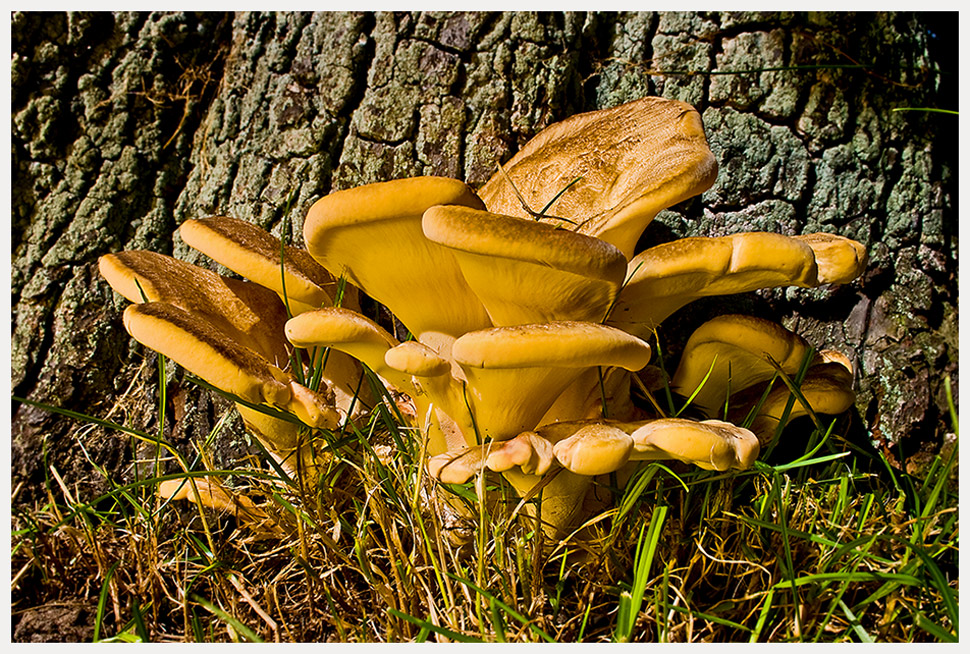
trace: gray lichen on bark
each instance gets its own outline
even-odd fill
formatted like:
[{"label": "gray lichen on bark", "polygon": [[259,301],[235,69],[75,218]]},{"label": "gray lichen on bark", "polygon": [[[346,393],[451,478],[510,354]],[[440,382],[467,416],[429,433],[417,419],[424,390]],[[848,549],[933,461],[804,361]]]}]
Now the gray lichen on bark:
[{"label": "gray lichen on bark", "polygon": [[[955,84],[955,63],[940,53],[956,47],[929,33],[947,20],[918,14],[767,14],[744,12],[660,13],[242,13],[238,14],[126,13],[14,14],[12,64],[12,388],[17,395],[154,429],[155,359],[131,343],[120,324],[121,301],[96,274],[97,256],[122,249],[148,248],[210,266],[176,237],[176,228],[186,218],[221,213],[244,218],[300,243],[302,217],[313,201],[333,189],[410,175],[447,175],[480,185],[535,132],[569,115],[653,94],[690,101],[700,109],[721,174],[704,196],[663,213],[644,235],[644,244],[684,236],[761,229],[791,234],[822,230],[853,237],[868,245],[872,260],[865,276],[854,285],[808,291],[791,289],[700,303],[673,318],[663,337],[675,346],[696,323],[727,306],[781,319],[815,344],[845,349],[857,365],[859,424],[875,442],[938,449],[946,429],[942,380],[948,373],[957,382],[955,147],[948,140],[956,119],[943,114],[892,111],[900,107],[943,106]],[[74,444],[79,440],[100,463],[121,468],[131,463],[125,440],[19,405],[12,418],[14,479],[37,482],[44,474],[38,453],[44,448],[62,472],[87,470]],[[174,369],[165,435],[179,443],[205,434],[227,403],[193,391]],[[246,440],[238,425],[232,433],[241,448]],[[243,450],[224,449],[227,460]]]}]

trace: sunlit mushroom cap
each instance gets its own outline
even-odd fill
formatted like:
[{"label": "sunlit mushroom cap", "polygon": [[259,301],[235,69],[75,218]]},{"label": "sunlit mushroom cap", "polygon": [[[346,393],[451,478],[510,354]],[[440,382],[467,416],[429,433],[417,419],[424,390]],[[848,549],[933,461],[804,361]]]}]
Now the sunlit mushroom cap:
[{"label": "sunlit mushroom cap", "polygon": [[754,433],[731,423],[717,420],[695,421],[677,418],[667,418],[648,422],[633,432],[634,450],[633,459],[642,460],[673,458],[710,470],[745,469],[753,465],[760,451],[760,444]]},{"label": "sunlit mushroom cap", "polygon": [[135,303],[160,301],[178,307],[197,316],[204,316],[206,321],[239,343],[251,348],[278,366],[287,366],[289,359],[289,352],[281,335],[286,316],[285,309],[275,293],[255,283],[228,278],[168,256],[148,251],[127,251],[101,256],[98,269],[114,290]]},{"label": "sunlit mushroom cap", "polygon": [[689,302],[700,297],[732,294],[780,286],[810,287],[818,285],[815,253],[807,244],[797,239],[778,234],[762,232],[749,232],[719,237],[695,237],[683,238],[650,248],[634,257],[629,264],[629,278],[612,311],[608,323],[640,336],[646,336],[669,315]]},{"label": "sunlit mushroom cap", "polygon": [[323,428],[336,427],[338,416],[333,407],[333,398],[296,384],[292,377],[251,349],[240,344],[204,318],[162,301],[131,305],[124,311],[124,324],[129,333],[142,344],[174,360],[187,370],[226,392],[252,404],[265,404],[276,407],[295,415],[309,426]]},{"label": "sunlit mushroom cap", "polygon": [[208,218],[187,220],[180,226],[179,233],[187,244],[242,276],[274,291],[282,297],[285,290],[288,305],[293,313],[333,305],[337,287],[335,279],[302,248],[282,245],[279,239],[253,224],[232,217],[214,216]]},{"label": "sunlit mushroom cap", "polygon": [[698,327],[688,340],[680,362],[672,380],[672,389],[687,397],[698,389],[694,402],[712,415],[723,405],[727,396],[771,378],[776,372],[772,360],[787,374],[792,375],[799,369],[809,351],[809,346],[800,336],[771,321],[744,315],[731,315],[718,316]]},{"label": "sunlit mushroom cap", "polygon": [[484,444],[441,454],[429,458],[427,466],[430,475],[441,482],[461,484],[466,482],[485,468],[498,472],[506,472],[514,468],[520,469],[523,473],[531,475],[543,475],[549,470],[554,460],[552,444],[534,432],[524,432],[515,438],[503,441],[490,441]]},{"label": "sunlit mushroom cap", "polygon": [[468,286],[451,251],[427,239],[422,231],[421,216],[431,206],[454,204],[483,209],[481,201],[465,184],[457,180],[438,177],[416,177],[372,184],[331,193],[318,201],[309,210],[304,227],[304,235],[309,254],[336,277],[343,275],[353,284],[390,309],[419,340],[445,356],[453,338],[465,332],[491,326],[484,307]]},{"label": "sunlit mushroom cap", "polygon": [[620,330],[598,324],[580,322],[560,321],[541,324],[498,327],[466,334],[455,341],[452,353],[454,361],[460,366],[467,380],[467,398],[481,436],[499,440],[507,439],[533,428],[561,393],[587,369],[597,366],[616,366],[631,370],[642,368],[649,361],[650,347],[645,342]]},{"label": "sunlit mushroom cap", "polygon": [[[656,97],[648,97],[611,108],[575,115],[548,127],[527,143],[505,166],[505,173],[497,172],[479,192],[489,211],[529,218],[513,188],[513,184],[531,209],[538,212],[561,191],[569,187],[549,209],[548,214],[577,223],[574,230],[611,242],[629,258],[642,231],[659,211],[704,191],[713,183],[718,167],[708,147],[699,112],[683,102]],[[544,218],[546,222],[563,225],[563,220]]]},{"label": "sunlit mushroom cap", "polygon": [[423,230],[428,238],[452,250],[469,285],[483,303],[494,325],[502,326],[558,320],[585,320],[601,322],[619,290],[626,271],[626,258],[615,247],[601,240],[526,219],[496,214],[460,206],[431,207],[423,216]]},{"label": "sunlit mushroom cap", "polygon": [[577,474],[591,476],[611,473],[621,468],[629,459],[634,447],[634,440],[624,431],[608,424],[592,422],[581,426],[570,436],[554,444],[554,455],[562,466]]}]

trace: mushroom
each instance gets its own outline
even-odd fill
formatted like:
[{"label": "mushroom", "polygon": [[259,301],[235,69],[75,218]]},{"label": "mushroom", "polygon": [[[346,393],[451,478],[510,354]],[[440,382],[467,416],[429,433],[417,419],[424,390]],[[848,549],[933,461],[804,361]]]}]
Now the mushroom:
[{"label": "mushroom", "polygon": [[675,459],[696,465],[704,469],[722,471],[730,469],[745,469],[752,466],[760,451],[759,440],[752,431],[724,421],[714,420],[695,421],[677,418],[666,418],[647,422],[630,434],[635,445],[631,460]]},{"label": "mushroom", "polygon": [[[852,389],[852,371],[840,362],[826,362],[810,367],[798,388],[802,398],[807,402],[808,407],[796,395],[788,416],[789,421],[811,413],[819,413],[829,415],[840,414],[852,407],[855,400],[855,395]],[[785,384],[770,391],[751,425],[751,429],[757,436],[763,446],[772,441],[782,419],[792,393]]]},{"label": "mushroom", "polygon": [[434,205],[453,204],[483,209],[481,201],[463,182],[439,177],[419,177],[372,184],[331,193],[318,201],[309,210],[303,229],[309,254],[335,276],[344,276],[353,284],[384,305],[408,327],[418,340],[447,358],[452,340],[464,333],[491,326],[484,307],[468,286],[451,251],[424,237],[421,222],[422,213]]},{"label": "mushroom", "polygon": [[792,237],[812,247],[818,268],[818,284],[836,284],[847,283],[858,277],[863,271],[867,262],[867,252],[863,245],[855,241],[839,235],[823,233],[814,233]]},{"label": "mushroom", "polygon": [[734,294],[758,289],[792,285],[806,287],[818,286],[816,261],[813,249],[800,240],[774,233],[751,232],[719,237],[696,237],[684,238],[650,248],[635,256],[628,265],[629,274],[627,282],[610,314],[608,324],[646,338],[664,319],[689,302],[704,296]]},{"label": "mushroom", "polygon": [[554,446],[555,457],[563,467],[579,475],[594,476],[614,472],[623,466],[629,459],[634,448],[634,440],[624,431],[608,424],[592,423],[583,426],[570,436],[557,442]]},{"label": "mushroom", "polygon": [[194,503],[200,502],[202,505],[217,511],[230,512],[238,519],[244,519],[251,523],[263,522],[268,516],[247,497],[230,491],[215,478],[210,477],[193,479],[187,477],[179,479],[170,479],[159,483],[157,491],[159,496],[166,500],[187,500]]},{"label": "mushroom", "polygon": [[539,219],[612,243],[629,259],[641,232],[659,211],[703,192],[713,184],[718,167],[708,146],[699,114],[693,107],[682,102],[655,97],[647,97],[612,108],[575,115],[546,128],[527,143],[479,192],[489,211],[527,218],[534,217],[522,206],[524,201],[532,210],[540,209],[566,189],[550,208],[550,215]]},{"label": "mushroom", "polygon": [[759,382],[769,380],[775,373],[774,361],[786,374],[795,374],[809,352],[809,346],[801,337],[773,322],[749,316],[732,314],[717,317],[703,324],[694,331],[688,340],[671,384],[674,391],[686,396],[696,393],[694,403],[711,415],[723,406],[729,393],[733,394]]},{"label": "mushroom", "polygon": [[438,206],[426,210],[422,221],[424,233],[428,238],[452,251],[469,286],[485,306],[492,323],[495,327],[563,320],[602,322],[622,283],[626,270],[626,259],[619,250],[604,241],[531,220],[502,215],[460,206]]},{"label": "mushroom", "polygon": [[[333,306],[338,282],[302,248],[281,245],[281,241],[255,225],[239,219],[222,216],[186,220],[179,228],[180,235],[187,244],[240,275],[277,293],[293,315],[324,306]],[[345,288],[342,306],[357,309],[356,289],[349,286]]]},{"label": "mushroom", "polygon": [[486,468],[498,472],[508,472],[517,466],[524,474],[543,476],[550,468],[554,461],[552,444],[534,432],[524,432],[514,438],[503,441],[490,441],[485,444],[464,448],[457,451],[440,454],[430,458],[427,465],[429,473],[432,477],[444,483],[463,484]]},{"label": "mushroom", "polygon": [[273,364],[283,367],[288,365],[290,352],[281,336],[282,326],[286,319],[285,309],[277,296],[271,291],[251,282],[228,278],[168,256],[148,251],[127,251],[103,256],[99,259],[99,271],[115,291],[134,303],[161,301],[171,304],[199,316],[203,316],[234,340],[258,352]]},{"label": "mushroom", "polygon": [[548,323],[494,328],[468,333],[455,341],[452,353],[454,361],[460,366],[467,381],[467,399],[480,437],[484,439],[503,440],[533,428],[557,398],[584,370],[598,366],[616,366],[636,371],[648,363],[651,347],[639,339],[614,328],[592,323],[559,321]]}]

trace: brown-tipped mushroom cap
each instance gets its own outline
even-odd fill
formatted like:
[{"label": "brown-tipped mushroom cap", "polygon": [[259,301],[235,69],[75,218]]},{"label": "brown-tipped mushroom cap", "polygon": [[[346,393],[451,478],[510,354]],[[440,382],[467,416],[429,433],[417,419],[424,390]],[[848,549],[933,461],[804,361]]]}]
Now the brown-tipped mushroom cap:
[{"label": "brown-tipped mushroom cap", "polygon": [[262,355],[277,366],[285,367],[289,360],[289,351],[282,337],[282,327],[286,319],[285,309],[275,293],[255,283],[227,278],[210,271],[164,255],[146,251],[127,251],[103,256],[99,259],[99,270],[114,290],[133,302],[162,302],[176,306],[196,316],[202,317],[232,339]]},{"label": "brown-tipped mushroom cap", "polygon": [[[562,190],[570,186],[549,209],[548,214],[578,223],[574,230],[611,242],[629,258],[642,231],[659,211],[704,191],[713,183],[718,167],[708,147],[699,113],[692,107],[682,102],[655,97],[648,97],[612,108],[576,115],[548,127],[527,143],[505,166],[505,173],[497,172],[479,192],[490,211],[529,218],[513,188],[513,183],[532,210],[539,211]],[[544,217],[543,222],[564,225],[563,221]]]},{"label": "brown-tipped mushroom cap", "polygon": [[331,193],[315,203],[310,209],[303,229],[309,254],[335,276],[345,275],[350,282],[387,307],[423,342],[445,356],[452,340],[461,334],[490,325],[485,309],[466,283],[451,251],[427,239],[422,232],[421,216],[430,206],[452,204],[483,208],[481,201],[465,184],[456,180],[437,177],[417,177],[373,184]]},{"label": "brown-tipped mushroom cap", "polygon": [[680,307],[699,297],[740,293],[758,289],[789,285],[807,287],[818,285],[815,255],[811,247],[797,239],[774,233],[750,232],[720,237],[699,237],[683,238],[648,249],[634,257],[629,264],[629,278],[610,315],[608,323],[642,337],[647,337],[657,325]]},{"label": "brown-tipped mushroom cap", "polygon": [[641,340],[621,331],[599,324],[562,321],[543,324],[493,328],[467,334],[455,341],[452,353],[454,361],[460,366],[467,380],[466,396],[471,407],[480,436],[502,441],[533,428],[559,395],[586,369],[597,366],[618,366],[632,371],[643,367],[649,361],[650,347]]},{"label": "brown-tipped mushroom cap", "polygon": [[861,243],[838,235],[822,233],[813,233],[794,237],[810,246],[814,252],[818,267],[818,276],[819,284],[838,284],[850,282],[862,273],[867,263],[867,253],[865,248]]},{"label": "brown-tipped mushroom cap", "polygon": [[577,474],[591,476],[606,474],[620,469],[629,459],[634,447],[634,442],[629,434],[622,430],[607,424],[594,422],[582,426],[570,436],[554,444],[554,455],[562,466]]},{"label": "brown-tipped mushroom cap", "polygon": [[631,460],[675,459],[693,464],[708,470],[746,469],[753,465],[760,451],[759,441],[753,432],[724,421],[715,420],[695,421],[676,418],[668,418],[648,422],[633,432],[634,450]]},{"label": "brown-tipped mushroom cap", "polygon": [[336,427],[338,417],[332,406],[332,399],[302,387],[298,388],[290,376],[258,354],[229,337],[204,318],[167,303],[152,303],[131,305],[124,311],[124,324],[129,333],[142,344],[174,360],[190,372],[206,380],[218,388],[253,404],[268,404],[294,414],[310,426],[324,428]]},{"label": "brown-tipped mushroom cap", "polygon": [[[186,220],[179,228],[180,235],[187,244],[244,277],[274,291],[283,298],[284,287],[288,304],[294,314],[324,306],[332,306],[338,285],[333,277],[303,249],[290,246],[281,247],[280,240],[259,227],[243,220],[219,215],[207,218]],[[356,309],[356,300],[348,297],[355,291],[351,288],[345,291],[345,298],[351,302],[342,304]],[[284,263],[281,266],[281,249]]]},{"label": "brown-tipped mushroom cap", "polygon": [[426,210],[423,219],[424,234],[430,239],[448,248],[454,253],[466,281],[485,306],[494,325],[503,326],[561,320],[601,322],[619,290],[626,272],[626,259],[619,250],[604,241],[531,220],[496,214],[460,206],[438,206]]},{"label": "brown-tipped mushroom cap", "polygon": [[[734,393],[771,378],[777,372],[770,360],[777,363],[789,375],[796,373],[809,351],[809,345],[798,335],[771,321],[744,315],[723,315],[704,323],[688,339],[679,365],[672,379],[672,389],[687,397],[700,387],[694,403],[713,414],[724,404],[728,392]],[[704,381],[710,370],[710,376]]]}]

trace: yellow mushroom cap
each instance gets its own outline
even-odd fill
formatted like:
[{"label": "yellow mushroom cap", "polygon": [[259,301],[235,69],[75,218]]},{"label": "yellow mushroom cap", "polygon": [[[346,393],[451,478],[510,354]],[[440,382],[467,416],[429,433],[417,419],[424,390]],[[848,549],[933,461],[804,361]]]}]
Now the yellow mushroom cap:
[{"label": "yellow mushroom cap", "polygon": [[114,290],[133,302],[164,302],[201,317],[225,333],[228,337],[257,352],[276,365],[285,367],[289,360],[289,351],[282,336],[282,328],[286,318],[285,310],[275,293],[252,282],[227,278],[210,271],[162,254],[146,251],[127,251],[103,256],[99,259],[99,270]]},{"label": "yellow mushroom cap", "polygon": [[611,312],[608,323],[640,336],[646,336],[669,315],[692,300],[706,296],[731,294],[788,285],[810,287],[819,285],[814,250],[801,240],[774,233],[749,232],[720,237],[694,237],[684,238],[650,248],[635,256],[628,265],[629,278]]},{"label": "yellow mushroom cap", "polygon": [[285,323],[285,336],[293,345],[304,348],[329,347],[352,356],[366,365],[374,372],[396,386],[405,390],[413,390],[411,375],[403,373],[387,365],[385,361],[386,352],[399,344],[397,340],[375,322],[353,310],[336,307],[328,307],[302,313]]},{"label": "yellow mushroom cap", "polygon": [[252,403],[265,403],[276,406],[285,406],[292,397],[288,375],[248,348],[227,337],[204,319],[173,305],[160,302],[130,305],[124,312],[124,324],[129,333],[142,344],[174,360],[190,372],[208,381],[218,388]]},{"label": "yellow mushroom cap", "polygon": [[632,371],[642,367],[649,361],[650,347],[641,340],[623,332],[600,324],[564,321],[540,324],[492,328],[466,334],[455,341],[452,352],[453,359],[461,368],[467,381],[465,393],[480,436],[498,440],[509,439],[522,432],[533,429],[559,396],[573,381],[587,370],[599,366],[618,366]]},{"label": "yellow mushroom cap", "polygon": [[707,420],[699,422],[676,418],[667,418],[648,422],[632,433],[635,452],[631,458],[637,460],[645,460],[671,458],[694,464],[704,469],[723,471],[731,468],[746,469],[752,465],[760,452],[760,444],[754,433],[747,429],[720,420]]},{"label": "yellow mushroom cap", "polygon": [[282,297],[285,282],[286,297],[294,313],[313,308],[332,305],[337,283],[329,272],[314,260],[304,249],[290,246],[282,247],[280,240],[257,226],[239,219],[222,216],[186,220],[180,227],[179,233],[187,244],[242,276],[274,291]]},{"label": "yellow mushroom cap", "polygon": [[[490,211],[527,218],[513,184],[529,207],[536,211],[542,208],[562,190],[570,186],[551,207],[547,214],[579,223],[574,230],[610,242],[629,258],[642,231],[659,211],[704,191],[713,183],[718,168],[706,141],[699,113],[692,107],[682,102],[655,97],[648,97],[611,108],[575,115],[548,127],[527,143],[505,166],[505,173],[497,172],[478,193]],[[544,222],[562,225],[562,220],[543,218]]]},{"label": "yellow mushroom cap", "polygon": [[490,328],[466,334],[454,343],[452,354],[454,359],[462,368],[499,369],[535,367],[582,368],[593,366],[619,366],[629,370],[638,370],[649,362],[650,346],[640,339],[617,329],[594,323],[570,321],[557,321],[549,323]]},{"label": "yellow mushroom cap", "polygon": [[[813,365],[808,371],[798,388],[801,396],[809,404],[808,408],[796,395],[788,416],[789,421],[807,415],[810,411],[817,414],[833,415],[842,413],[854,405],[855,395],[852,389],[853,377],[851,370],[839,360]],[[771,390],[762,405],[758,415],[753,422],[751,428],[763,445],[771,441],[784,414],[785,409],[792,394],[786,384]]]},{"label": "yellow mushroom cap", "polygon": [[794,237],[812,248],[819,270],[818,274],[819,284],[838,284],[850,282],[861,274],[865,268],[868,257],[865,247],[859,242],[835,234],[813,233]]},{"label": "yellow mushroom cap", "polygon": [[570,436],[556,443],[553,448],[555,456],[562,466],[576,474],[592,476],[614,472],[623,466],[629,459],[634,447],[634,441],[626,432],[611,425],[595,422],[583,425]]},{"label": "yellow mushroom cap", "polygon": [[672,389],[687,397],[700,387],[693,401],[711,414],[724,404],[727,394],[732,394],[771,378],[777,372],[770,360],[777,363],[789,375],[796,373],[810,350],[806,341],[796,334],[773,322],[751,316],[731,314],[717,317],[698,327],[688,340],[677,369],[672,379]]},{"label": "yellow mushroom cap", "polygon": [[387,350],[384,356],[386,365],[401,372],[419,377],[436,377],[444,375],[451,371],[451,362],[439,356],[430,348],[416,341],[406,341]]},{"label": "yellow mushroom cap", "polygon": [[447,249],[427,239],[422,232],[421,217],[428,208],[441,204],[459,204],[482,209],[482,202],[463,182],[437,177],[417,177],[372,184],[331,193],[318,201],[309,210],[304,227],[304,235],[309,254],[336,277],[343,275],[354,285],[391,310],[419,340],[445,356],[452,340],[460,334],[491,325],[485,309],[466,283],[452,253]]},{"label": "yellow mushroom cap", "polygon": [[425,235],[431,240],[448,248],[454,253],[466,281],[483,303],[494,326],[504,326],[558,320],[577,320],[602,321],[620,288],[626,271],[626,258],[615,247],[601,240],[531,220],[496,214],[461,206],[437,206],[426,210],[422,222]]},{"label": "yellow mushroom cap", "polygon": [[506,472],[517,467],[525,474],[543,475],[548,471],[554,461],[552,444],[533,432],[524,432],[515,438],[503,441],[490,441],[485,444],[464,448],[456,452],[447,452],[429,458],[427,466],[430,476],[444,483],[464,483],[485,468],[498,472]]}]

